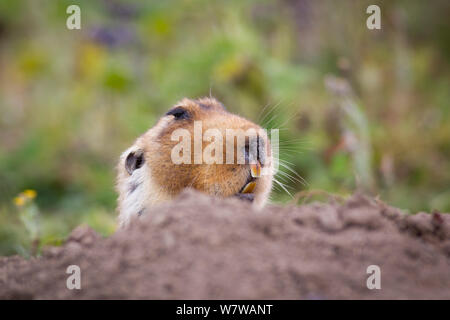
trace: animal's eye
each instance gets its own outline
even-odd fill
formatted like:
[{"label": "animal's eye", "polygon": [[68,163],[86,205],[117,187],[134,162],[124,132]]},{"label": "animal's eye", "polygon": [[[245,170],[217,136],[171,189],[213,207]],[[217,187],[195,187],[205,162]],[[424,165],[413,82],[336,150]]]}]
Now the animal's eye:
[{"label": "animal's eye", "polygon": [[167,112],[166,115],[172,115],[174,116],[176,120],[188,119],[190,116],[188,111],[182,107],[176,107]]}]

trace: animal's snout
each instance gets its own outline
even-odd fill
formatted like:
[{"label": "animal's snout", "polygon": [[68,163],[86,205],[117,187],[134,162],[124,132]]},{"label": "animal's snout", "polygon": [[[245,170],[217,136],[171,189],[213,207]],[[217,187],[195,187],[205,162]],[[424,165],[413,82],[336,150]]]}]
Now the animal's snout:
[{"label": "animal's snout", "polygon": [[266,146],[265,139],[259,135],[254,136],[250,136],[246,142],[244,150],[245,162],[247,164],[254,164],[258,163],[264,167],[266,160]]}]

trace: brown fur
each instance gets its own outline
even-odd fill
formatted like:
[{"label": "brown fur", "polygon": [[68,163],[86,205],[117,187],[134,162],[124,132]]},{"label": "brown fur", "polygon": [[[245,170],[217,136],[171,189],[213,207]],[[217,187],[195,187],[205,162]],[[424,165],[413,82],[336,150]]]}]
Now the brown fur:
[{"label": "brown fur", "polygon": [[[182,107],[190,113],[190,119],[182,120],[175,120],[173,115],[167,115],[162,117],[155,126],[138,138],[134,145],[123,154],[119,163],[117,188],[119,192],[119,203],[120,219],[122,224],[127,223],[131,215],[143,212],[129,212],[130,205],[134,211],[145,211],[147,207],[173,198],[184,189],[190,187],[211,195],[223,197],[233,196],[240,191],[249,175],[249,166],[244,164],[226,164],[225,153],[226,145],[234,142],[226,140],[225,129],[241,129],[245,131],[250,128],[261,129],[257,125],[239,116],[227,112],[223,105],[213,98],[204,98],[196,100],[184,99],[174,106]],[[173,131],[179,128],[187,129],[194,138],[194,121],[202,121],[202,133],[210,128],[215,128],[221,131],[223,136],[224,159],[222,164],[174,164],[171,159],[171,151],[180,141],[172,141],[171,136]],[[272,183],[272,175],[258,177],[254,195],[254,205],[262,208],[268,197]],[[125,159],[130,151],[141,150],[144,155],[145,162],[142,172],[130,175],[125,169]],[[138,188],[140,188],[135,200],[127,199],[136,185],[145,180]],[[194,142],[192,137],[191,142],[191,150],[194,151]],[[203,149],[210,143],[203,141]],[[269,145],[268,139],[264,135],[265,144]],[[236,161],[237,152],[236,148],[234,153]],[[192,154],[192,163],[194,159]]]}]

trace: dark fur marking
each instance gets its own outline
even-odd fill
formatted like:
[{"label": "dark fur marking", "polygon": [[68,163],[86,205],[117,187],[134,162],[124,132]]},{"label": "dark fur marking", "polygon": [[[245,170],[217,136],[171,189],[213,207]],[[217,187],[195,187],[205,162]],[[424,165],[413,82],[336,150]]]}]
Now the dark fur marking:
[{"label": "dark fur marking", "polygon": [[166,113],[166,115],[173,115],[176,121],[177,120],[183,120],[190,119],[191,117],[191,115],[188,110],[180,106],[173,108]]},{"label": "dark fur marking", "polygon": [[129,194],[132,194],[140,185],[140,183],[131,182],[129,185]]},{"label": "dark fur marking", "polygon": [[210,107],[212,106],[201,103],[197,102],[197,103],[202,109],[206,109],[207,110],[212,108]]},{"label": "dark fur marking", "polygon": [[242,200],[252,202],[254,201],[254,194],[248,193],[244,194],[240,193],[239,193],[234,196]]}]

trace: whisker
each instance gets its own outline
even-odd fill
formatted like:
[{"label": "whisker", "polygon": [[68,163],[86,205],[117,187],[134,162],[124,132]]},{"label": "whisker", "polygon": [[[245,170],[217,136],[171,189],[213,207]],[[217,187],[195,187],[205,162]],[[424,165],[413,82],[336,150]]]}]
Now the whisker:
[{"label": "whisker", "polygon": [[280,107],[283,100],[282,98],[278,103],[273,106],[272,109],[268,109],[270,110],[265,116],[262,120],[261,123],[264,124],[267,122],[265,121],[269,115],[272,115],[275,111],[277,109]]},{"label": "whisker", "polygon": [[289,144],[310,144],[311,142],[303,138],[295,138],[291,139],[281,141],[282,143]]},{"label": "whisker", "polygon": [[284,159],[283,161],[280,158],[279,164],[283,167],[285,168],[291,172],[297,177],[301,180],[303,185],[306,186],[308,185],[307,181],[302,177],[294,170],[284,163],[283,164]]},{"label": "whisker", "polygon": [[270,102],[268,102],[261,111],[258,116],[257,121],[259,124],[262,116],[267,108],[268,107],[270,106]]},{"label": "whisker", "polygon": [[299,153],[303,153],[297,149],[298,148],[292,147],[279,146],[279,148],[278,146],[279,150],[292,151],[297,151]]},{"label": "whisker", "polygon": [[288,192],[288,195],[292,198],[293,196],[292,195],[281,182],[274,178],[274,180],[287,194]]},{"label": "whisker", "polygon": [[[280,125],[278,126],[281,128],[287,125],[287,123],[298,116],[299,112],[299,110],[295,110],[295,111],[288,115],[286,121],[285,121]],[[290,106],[294,103],[292,103],[288,106]]]},{"label": "whisker", "polygon": [[[279,114],[275,114],[269,119],[270,120],[266,122],[267,124],[268,127],[270,123],[271,124],[278,116],[279,118]],[[274,126],[270,126],[270,129],[274,129],[275,128]],[[275,129],[279,129],[281,128],[277,128]]]},{"label": "whisker", "polygon": [[278,173],[282,175],[287,178],[293,182],[298,182],[302,184],[303,184],[303,181],[300,180],[295,177],[284,171],[279,170]]}]

